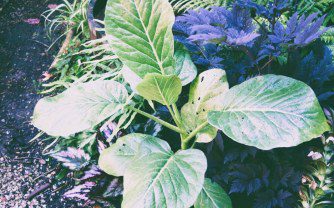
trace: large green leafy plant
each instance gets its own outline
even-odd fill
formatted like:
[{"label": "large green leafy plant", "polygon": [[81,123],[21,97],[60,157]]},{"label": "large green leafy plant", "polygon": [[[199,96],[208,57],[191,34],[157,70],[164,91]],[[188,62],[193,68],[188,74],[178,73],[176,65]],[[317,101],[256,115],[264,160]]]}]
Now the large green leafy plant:
[{"label": "large green leafy plant", "polygon": [[[58,96],[43,98],[37,103],[33,118],[33,125],[52,136],[67,137],[92,128],[106,120],[115,122],[130,111],[148,118],[179,134],[181,142],[180,150],[174,152],[164,138],[160,139],[150,135],[134,133],[123,136],[108,148],[103,151],[99,159],[99,167],[108,174],[124,177],[124,189],[122,207],[199,207],[232,207],[230,199],[221,187],[206,177],[207,159],[202,151],[194,148],[196,142],[207,143],[215,139],[218,129],[237,142],[266,150],[279,147],[291,147],[319,136],[329,129],[325,116],[312,89],[302,82],[283,76],[273,75],[257,76],[229,89],[225,71],[221,69],[213,69],[200,73],[197,77],[197,70],[186,50],[178,46],[174,47],[172,28],[175,17],[171,6],[167,0],[110,0],[107,5],[105,19],[107,38],[112,50],[123,63],[122,78],[124,82],[112,80],[98,80],[72,86]],[[144,100],[154,108],[155,103],[166,106],[173,120],[173,124],[141,110]],[[176,105],[181,93],[186,94],[189,100],[180,108]],[[188,85],[190,84],[189,93],[184,92]]]}]

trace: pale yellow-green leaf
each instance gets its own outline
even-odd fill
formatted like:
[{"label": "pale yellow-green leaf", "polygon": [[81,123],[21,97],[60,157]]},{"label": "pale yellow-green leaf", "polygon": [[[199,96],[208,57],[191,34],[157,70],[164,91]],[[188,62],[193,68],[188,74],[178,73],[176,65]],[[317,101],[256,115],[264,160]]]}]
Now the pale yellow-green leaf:
[{"label": "pale yellow-green leaf", "polygon": [[152,73],[154,74],[147,74],[141,83],[138,84],[136,90],[137,88],[138,93],[146,99],[156,101],[164,105],[170,105],[174,103],[178,100],[178,96],[180,95],[182,88],[181,80],[175,75],[164,75],[158,74]]},{"label": "pale yellow-green leaf", "polygon": [[[207,115],[209,111],[217,109],[220,104],[220,97],[224,97],[224,93],[229,89],[225,71],[220,69],[210,69],[212,70],[205,71],[200,74],[191,85],[189,95],[189,101],[182,107],[181,111],[181,115],[183,123],[186,129],[189,133],[204,122],[207,121]],[[206,143],[212,141],[215,137],[217,133],[217,129],[210,125],[209,125],[204,128],[196,135],[197,139],[196,142],[204,142]]]}]

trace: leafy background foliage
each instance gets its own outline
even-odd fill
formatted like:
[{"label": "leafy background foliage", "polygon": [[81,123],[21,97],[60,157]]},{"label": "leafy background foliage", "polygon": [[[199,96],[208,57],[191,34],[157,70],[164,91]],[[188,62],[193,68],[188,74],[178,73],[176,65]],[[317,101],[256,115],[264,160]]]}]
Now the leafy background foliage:
[{"label": "leafy background foliage", "polygon": [[[227,71],[229,82],[232,86],[260,73],[261,74],[272,73],[286,75],[304,81],[311,86],[320,98],[321,101],[332,102],[331,93],[332,85],[328,82],[333,76],[332,53],[328,46],[319,41],[313,44],[310,43],[318,38],[326,31],[330,33],[331,29],[321,29],[320,26],[325,17],[316,18],[318,14],[314,13],[307,18],[303,16],[298,17],[297,13],[293,11],[289,11],[292,15],[290,19],[283,21],[277,17],[285,17],[280,12],[286,14],[285,9],[291,6],[284,1],[276,6],[278,11],[271,9],[273,7],[272,3],[267,7],[248,1],[242,1],[233,6],[230,12],[220,8],[215,8],[209,11],[201,9],[197,11],[191,11],[178,17],[174,26],[174,31],[176,40],[184,44],[190,51],[195,64],[203,70],[217,67],[221,67]],[[253,19],[259,23],[257,32],[256,30]],[[237,44],[230,41],[237,39]],[[288,24],[287,28],[284,28],[283,24]],[[234,33],[235,29],[240,33]],[[304,70],[305,66],[309,70]]]},{"label": "leafy background foliage", "polygon": [[[295,148],[283,149],[277,149],[269,151],[261,151],[255,148],[240,145],[227,139],[224,135],[220,140],[215,142],[220,144],[214,144],[212,149],[208,148],[207,150],[209,161],[215,161],[209,164],[210,175],[225,188],[232,198],[235,207],[296,207],[298,203],[298,193],[301,180],[300,180],[306,164],[310,162],[305,156],[308,152],[306,144]],[[290,160],[293,154],[294,160]]]}]

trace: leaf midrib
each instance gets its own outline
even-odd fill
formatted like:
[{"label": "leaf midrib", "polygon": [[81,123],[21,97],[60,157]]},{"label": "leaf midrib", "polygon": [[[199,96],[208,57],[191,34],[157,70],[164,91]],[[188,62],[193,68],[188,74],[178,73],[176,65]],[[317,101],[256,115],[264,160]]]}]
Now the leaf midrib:
[{"label": "leaf midrib", "polygon": [[[219,207],[216,203],[215,201],[206,190],[204,184],[203,186],[203,190],[205,193],[216,207]],[[205,183],[205,182],[204,181],[204,183]]]},{"label": "leaf midrib", "polygon": [[146,196],[149,192],[150,190],[155,184],[159,178],[160,176],[168,166],[171,161],[173,161],[174,154],[173,156],[172,153],[164,165],[160,170],[156,176],[154,178],[152,182],[146,190],[144,194],[143,198],[146,198]]},{"label": "leaf midrib", "polygon": [[160,88],[160,86],[158,82],[158,81],[154,75],[154,80],[160,94],[162,99],[163,99],[164,104],[167,105],[168,105],[166,98],[165,98],[163,93]]},{"label": "leaf midrib", "polygon": [[[140,13],[137,5],[135,1],[136,0],[133,0],[133,2],[135,6],[138,16],[144,30],[147,37],[152,50],[158,64],[162,74],[165,74],[164,69],[156,51],[152,41],[149,35],[146,27],[142,19],[142,17]],[[152,8],[151,10],[153,9],[153,5],[152,4]],[[152,14],[152,11],[151,12]]]},{"label": "leaf midrib", "polygon": [[278,113],[290,115],[298,117],[305,119],[307,119],[302,115],[293,113],[286,111],[276,109],[264,108],[234,108],[229,108],[222,110],[222,112],[253,112],[276,112]]}]

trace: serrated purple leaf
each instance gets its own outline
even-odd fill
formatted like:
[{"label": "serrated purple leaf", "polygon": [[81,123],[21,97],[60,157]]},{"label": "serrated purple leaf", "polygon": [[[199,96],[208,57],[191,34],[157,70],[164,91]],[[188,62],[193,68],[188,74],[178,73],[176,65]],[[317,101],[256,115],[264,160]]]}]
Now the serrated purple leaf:
[{"label": "serrated purple leaf", "polygon": [[122,195],[123,191],[123,186],[121,182],[118,178],[116,178],[112,180],[107,187],[104,193],[103,194],[104,197],[116,197]]},{"label": "serrated purple leaf", "polygon": [[65,192],[63,196],[66,198],[75,198],[85,200],[85,201],[89,199],[87,195],[92,189],[97,184],[94,182],[86,182],[83,184],[75,186],[70,190],[66,192]]},{"label": "serrated purple leaf", "polygon": [[82,149],[77,149],[72,147],[68,147],[66,151],[61,151],[53,154],[50,156],[54,158],[58,161],[62,163],[62,165],[70,169],[71,170],[79,170],[89,164],[90,156],[83,151]]},{"label": "serrated purple leaf", "polygon": [[101,175],[103,173],[99,167],[98,166],[94,164],[94,165],[91,166],[89,170],[84,171],[84,175],[78,180],[84,180],[88,179]]}]

